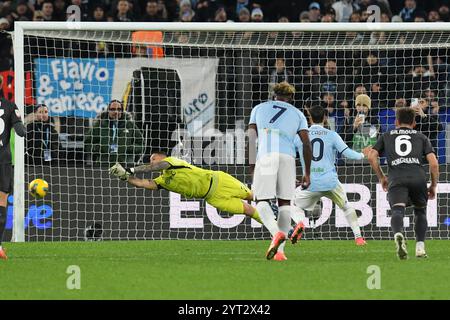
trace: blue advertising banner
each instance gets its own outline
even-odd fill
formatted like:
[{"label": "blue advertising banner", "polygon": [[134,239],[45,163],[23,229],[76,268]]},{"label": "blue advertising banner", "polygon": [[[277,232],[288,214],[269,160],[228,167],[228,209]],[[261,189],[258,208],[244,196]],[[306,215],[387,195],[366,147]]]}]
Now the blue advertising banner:
[{"label": "blue advertising banner", "polygon": [[72,116],[89,118],[93,118],[106,109],[107,105],[111,98],[111,93],[114,76],[115,59],[63,58],[38,58],[34,60],[35,69],[36,98],[38,104],[46,104],[49,108],[49,112],[51,116]]}]

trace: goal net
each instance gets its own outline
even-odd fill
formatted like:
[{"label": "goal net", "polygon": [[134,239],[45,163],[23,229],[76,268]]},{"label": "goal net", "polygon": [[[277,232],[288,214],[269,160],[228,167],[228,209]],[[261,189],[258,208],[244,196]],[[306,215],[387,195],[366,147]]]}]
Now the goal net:
[{"label": "goal net", "polygon": [[[267,230],[248,218],[217,211],[200,199],[187,199],[164,190],[150,191],[135,188],[108,175],[108,168],[117,161],[129,167],[148,162],[152,152],[161,150],[185,159],[198,166],[227,172],[243,182],[250,184],[246,151],[248,121],[252,107],[271,98],[273,85],[285,80],[297,87],[293,105],[304,111],[313,104],[323,104],[329,111],[329,127],[339,133],[349,146],[357,150],[374,143],[379,135],[394,127],[395,107],[419,105],[425,113],[419,127],[432,141],[439,159],[441,173],[437,199],[429,201],[427,215],[431,238],[448,240],[450,222],[448,216],[450,186],[448,182],[446,134],[447,106],[450,101],[448,76],[450,72],[449,55],[450,31],[417,31],[431,29],[430,24],[421,24],[420,29],[409,24],[382,24],[376,28],[361,24],[340,24],[315,26],[300,24],[134,24],[99,24],[79,23],[75,29],[64,23],[19,23],[15,39],[16,79],[32,79],[31,83],[16,81],[16,102],[29,121],[24,149],[16,151],[16,197],[9,202],[15,202],[16,221],[9,220],[9,227],[15,226],[15,239],[28,241],[170,239],[270,239]],[[352,205],[357,211],[364,236],[368,239],[389,239],[390,213],[386,197],[367,162],[338,158],[337,171]],[[313,212],[307,212],[306,239],[352,239],[353,236],[341,210],[324,198]],[[43,200],[32,199],[23,189],[34,178],[42,178],[49,182],[50,191]],[[366,93],[371,99],[371,108],[362,116],[354,104],[355,96]],[[408,214],[405,223],[406,237],[413,237],[414,223],[412,214]],[[50,120],[36,113],[39,105],[47,105]]]}]

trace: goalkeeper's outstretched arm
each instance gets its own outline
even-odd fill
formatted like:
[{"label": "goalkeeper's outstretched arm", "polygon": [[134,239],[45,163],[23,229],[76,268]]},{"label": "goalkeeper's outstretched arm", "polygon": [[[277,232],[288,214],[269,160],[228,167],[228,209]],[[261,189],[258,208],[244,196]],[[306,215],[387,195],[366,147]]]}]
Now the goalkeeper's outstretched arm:
[{"label": "goalkeeper's outstretched arm", "polygon": [[151,179],[141,179],[134,177],[129,177],[127,181],[130,184],[136,187],[143,188],[150,190],[157,190],[158,188],[157,184]]},{"label": "goalkeeper's outstretched arm", "polygon": [[159,171],[164,170],[170,167],[171,166],[170,163],[167,162],[163,160],[162,161],[152,164],[138,166],[138,167],[128,169],[134,174],[137,173],[142,173],[154,171]]}]

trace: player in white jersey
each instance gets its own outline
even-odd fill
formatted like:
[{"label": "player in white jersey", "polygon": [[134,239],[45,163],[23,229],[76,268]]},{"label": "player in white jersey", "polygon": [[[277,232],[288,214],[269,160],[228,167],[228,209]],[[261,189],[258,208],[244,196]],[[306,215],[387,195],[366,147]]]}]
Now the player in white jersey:
[{"label": "player in white jersey", "polygon": [[[362,154],[349,148],[342,139],[336,132],[324,128],[324,124],[327,119],[326,111],[321,105],[311,106],[309,112],[312,124],[309,130],[309,136],[311,140],[312,151],[311,174],[311,183],[308,189],[297,188],[295,194],[293,203],[296,209],[292,211],[292,218],[297,224],[293,232],[288,233],[290,240],[294,244],[300,239],[304,230],[304,226],[302,222],[305,216],[303,211],[312,211],[315,205],[322,197],[326,197],[333,201],[344,213],[346,219],[354,234],[356,244],[363,247],[366,243],[361,234],[355,209],[348,205],[348,200],[345,192],[338,178],[335,164],[337,152],[338,153],[349,159],[360,160],[365,157],[364,153],[368,153],[370,148],[364,149]],[[298,138],[295,142],[297,150],[301,153],[302,147],[300,140]]]},{"label": "player in white jersey", "polygon": [[[290,204],[295,191],[296,172],[295,159],[296,152],[294,142],[296,135],[302,141],[304,162],[303,188],[307,188],[310,183],[311,148],[308,133],[307,120],[303,113],[289,103],[292,99],[295,92],[294,88],[285,81],[274,86],[275,100],[262,103],[252,109],[249,125],[249,134],[257,133],[257,149],[256,164],[252,158],[252,153],[249,149],[250,171],[254,171],[253,188],[255,199],[257,203],[256,207],[264,224],[273,236],[271,244],[266,254],[266,259],[287,260],[283,252],[277,253],[279,246],[285,241],[290,228],[291,214],[291,208]],[[277,222],[270,204],[271,199],[277,199],[279,208]],[[254,170],[251,163],[255,163]],[[250,142],[249,147],[253,147]]]}]

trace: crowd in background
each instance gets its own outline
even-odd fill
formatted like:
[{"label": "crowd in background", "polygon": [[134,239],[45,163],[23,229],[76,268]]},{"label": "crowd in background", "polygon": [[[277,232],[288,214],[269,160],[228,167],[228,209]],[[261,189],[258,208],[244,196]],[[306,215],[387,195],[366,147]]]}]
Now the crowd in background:
[{"label": "crowd in background", "polygon": [[[318,101],[326,107],[330,116],[330,126],[339,133],[350,146],[359,149],[372,142],[377,135],[394,127],[395,107],[412,105],[416,109],[418,128],[426,133],[436,148],[444,129],[443,123],[447,121],[447,107],[450,102],[450,87],[447,82],[450,71],[447,50],[423,50],[418,51],[410,50],[359,52],[350,52],[317,51],[286,53],[274,56],[263,50],[253,53],[247,63],[243,61],[238,62],[249,66],[249,78],[236,78],[235,72],[218,71],[229,76],[219,87],[218,100],[227,101],[218,112],[225,115],[224,123],[239,116],[239,101],[226,96],[243,89],[230,85],[248,82],[253,93],[252,104],[271,98],[271,89],[274,84],[284,81],[294,84],[297,89],[296,100],[305,108],[314,101]],[[378,5],[381,10],[381,22],[428,22],[449,21],[450,0],[339,0],[304,1],[286,0],[123,0],[69,0],[21,0],[16,1],[0,1],[0,31],[13,31],[13,21],[65,21],[75,14],[67,8],[72,5],[80,7],[81,21],[142,22],[169,22],[173,21],[190,22],[307,22],[311,23],[348,22],[365,22],[370,17],[367,8],[371,5]],[[47,143],[54,148],[58,127],[38,124],[51,122],[43,108],[35,108],[36,116],[31,117],[30,132],[37,131],[41,141],[50,132]],[[0,32],[0,71],[13,70],[13,56],[10,36],[4,32]],[[100,137],[98,142],[86,137],[86,151],[93,152],[96,144],[100,144],[101,132],[110,133],[94,126],[104,126],[113,131],[113,121],[107,121],[112,115],[108,108],[88,132],[98,131]],[[371,98],[368,104],[360,110],[353,104],[358,94],[366,94]],[[132,144],[135,152],[143,149],[142,133],[137,130]],[[124,121],[121,125],[127,133],[135,128],[125,111],[121,109]],[[233,57],[225,57],[221,67],[225,69],[234,69]],[[372,138],[363,143],[356,136],[363,131]],[[104,153],[110,153],[112,146],[106,142]],[[0,78],[0,96],[3,96],[2,83],[5,79]],[[29,154],[34,153],[37,146],[32,145]],[[130,144],[126,137],[121,143]],[[37,153],[38,158],[44,157],[44,153]]]}]

